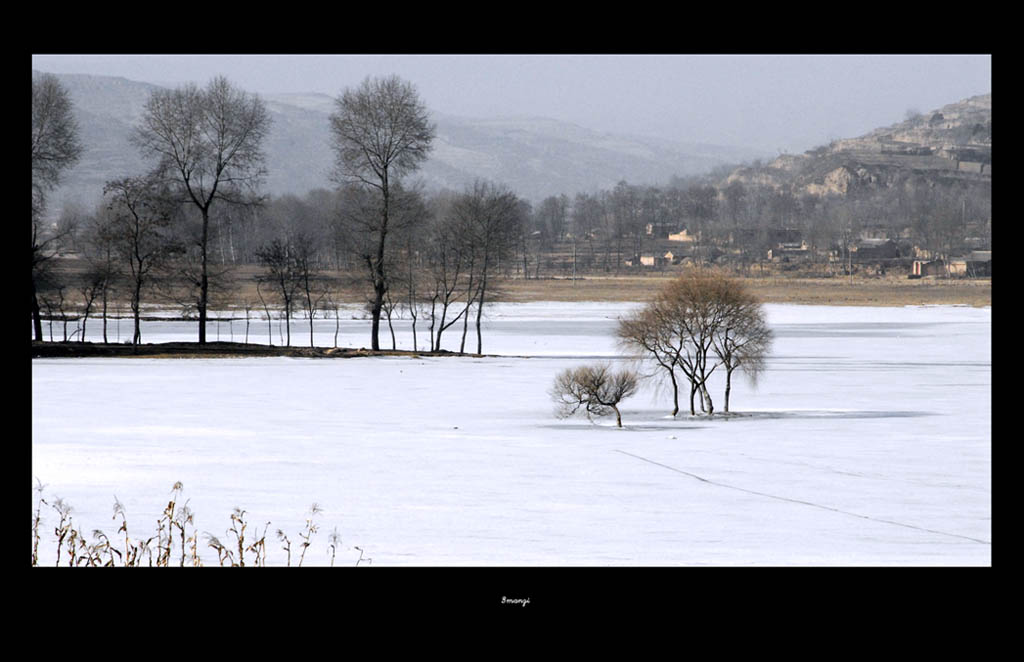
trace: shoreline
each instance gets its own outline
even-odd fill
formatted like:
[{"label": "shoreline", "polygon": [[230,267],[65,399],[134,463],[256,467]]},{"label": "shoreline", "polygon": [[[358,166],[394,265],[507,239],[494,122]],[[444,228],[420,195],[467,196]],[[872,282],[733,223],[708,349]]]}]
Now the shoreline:
[{"label": "shoreline", "polygon": [[[913,280],[905,278],[809,278],[764,276],[766,277],[738,277],[764,304],[788,304],[857,306],[967,305],[973,307],[991,306],[991,279],[958,280],[926,278]],[[672,278],[673,274],[661,276],[584,277],[574,282],[570,279],[506,280],[499,285],[499,293],[491,300],[520,303],[542,301],[583,301],[644,302],[650,300],[658,290]]]},{"label": "shoreline", "polygon": [[107,343],[48,341],[39,342],[32,340],[31,345],[31,358],[76,358],[99,357],[138,358],[204,358],[208,359],[227,358],[291,357],[298,358],[350,358],[376,356],[433,357],[450,356],[480,358],[493,355],[463,354],[449,351],[371,350],[365,348],[280,346],[220,341],[209,341],[205,344],[179,341],[159,343],[143,343],[139,345]]}]

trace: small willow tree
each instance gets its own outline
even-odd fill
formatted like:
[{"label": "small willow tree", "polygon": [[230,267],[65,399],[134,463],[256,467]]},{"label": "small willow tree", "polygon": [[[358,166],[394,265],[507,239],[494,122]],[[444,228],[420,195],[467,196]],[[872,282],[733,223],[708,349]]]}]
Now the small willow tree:
[{"label": "small willow tree", "polygon": [[718,291],[720,313],[719,322],[711,336],[712,350],[725,371],[724,412],[728,413],[733,373],[738,369],[746,376],[752,386],[756,386],[759,377],[764,370],[773,340],[773,334],[768,325],[762,305],[739,281],[726,279]]},{"label": "small willow tree", "polygon": [[714,404],[706,383],[720,366],[726,375],[725,409],[728,413],[733,371],[740,369],[755,383],[763,368],[773,340],[761,304],[740,281],[711,270],[694,270],[669,283],[648,305],[620,321],[617,332],[620,343],[628,349],[638,350],[644,358],[659,368],[654,374],[665,375],[673,387],[674,405],[672,415],[678,415],[679,372],[688,379],[690,386],[690,414],[696,415],[696,399],[699,394],[701,410],[714,414]]},{"label": "small willow tree", "polygon": [[563,371],[556,378],[551,394],[557,406],[556,416],[560,418],[568,418],[582,409],[588,417],[595,416],[605,416],[614,412],[618,428],[622,427],[621,413],[617,405],[624,399],[634,394],[638,387],[638,377],[635,371],[625,369],[614,373],[608,364],[601,364],[594,366],[583,366]]}]

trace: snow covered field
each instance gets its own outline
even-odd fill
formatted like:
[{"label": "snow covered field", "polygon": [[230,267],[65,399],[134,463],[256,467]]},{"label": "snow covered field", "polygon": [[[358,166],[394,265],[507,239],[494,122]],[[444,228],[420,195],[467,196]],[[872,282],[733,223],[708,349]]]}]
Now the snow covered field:
[{"label": "snow covered field", "polygon": [[[483,351],[507,358],[201,359],[35,359],[32,364],[32,475],[47,486],[43,497],[66,499],[82,532],[103,529],[113,538],[120,521],[111,520],[115,495],[125,507],[132,535],[152,535],[175,481],[181,481],[198,529],[226,540],[233,507],[244,508],[252,532],[269,522],[269,564],[284,565],[287,558],[273,532],[281,528],[295,544],[313,502],[323,509],[304,565],[329,563],[328,536],[335,527],[342,539],[335,565],[354,565],[361,547],[374,566],[505,565],[990,565],[991,556],[991,309],[956,307],[865,308],[767,305],[776,338],[771,361],[756,390],[741,377],[733,382],[732,418],[668,417],[671,397],[650,387],[623,404],[623,430],[611,420],[556,419],[547,391],[559,370],[602,358],[622,362],[612,336],[616,320],[631,304],[493,304],[484,326]],[[142,341],[195,340],[195,323],[147,322]],[[339,345],[368,346],[369,322],[343,318]],[[53,564],[55,512],[45,510],[40,563]],[[335,320],[316,320],[316,344],[333,346]],[[244,322],[221,325],[220,340],[243,340]],[[292,328],[292,344],[309,345],[308,323],[299,319]],[[267,342],[267,322],[251,322],[250,342]],[[399,348],[413,348],[407,326],[399,324]],[[101,324],[90,320],[89,339],[97,340]],[[205,564],[216,564],[216,552],[203,548]],[[454,327],[444,347],[458,349]],[[723,383],[711,388],[720,409]],[[121,322],[122,339],[130,337],[130,323]],[[466,349],[476,350],[472,327]],[[385,326],[381,346],[391,347]]]}]

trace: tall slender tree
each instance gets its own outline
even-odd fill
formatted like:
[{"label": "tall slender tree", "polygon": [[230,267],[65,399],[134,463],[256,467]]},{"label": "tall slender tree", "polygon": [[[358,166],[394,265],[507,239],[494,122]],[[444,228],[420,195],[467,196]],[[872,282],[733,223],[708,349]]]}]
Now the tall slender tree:
[{"label": "tall slender tree", "polygon": [[477,180],[462,196],[456,200],[453,211],[458,219],[463,238],[475,255],[470,268],[474,270],[467,293],[467,301],[476,303],[477,354],[482,354],[482,341],[481,324],[483,310],[488,292],[488,285],[496,263],[509,254],[515,243],[516,231],[523,210],[517,197],[508,188]]},{"label": "tall slender tree", "polygon": [[[271,283],[279,295],[284,306],[284,315],[286,334],[286,346],[290,346],[290,324],[293,304],[301,284],[298,265],[295,254],[295,247],[287,240],[275,239],[257,251],[257,258],[267,271],[261,282]],[[310,321],[310,334],[312,347],[312,315]],[[268,319],[269,324],[269,309],[267,309]]]},{"label": "tall slender tree", "polygon": [[336,156],[335,180],[341,184],[352,184],[374,190],[379,194],[377,221],[368,227],[373,236],[373,249],[366,257],[374,293],[371,303],[371,347],[375,350],[379,349],[380,316],[389,284],[386,256],[389,235],[392,231],[391,217],[393,187],[402,177],[416,170],[428,155],[435,133],[435,127],[429,120],[429,115],[414,86],[395,75],[382,78],[366,78],[358,87],[346,89],[336,100],[335,110],[330,117],[332,147]]},{"label": "tall slender tree", "polygon": [[265,104],[259,97],[239,89],[224,77],[215,77],[203,89],[191,83],[172,90],[159,89],[153,92],[146,104],[141,124],[133,135],[133,141],[145,156],[158,159],[157,172],[180,188],[183,200],[197,209],[201,216],[199,292],[199,343],[205,343],[210,280],[208,270],[211,209],[215,204],[259,204],[258,190],[266,174],[263,143],[270,130],[271,120]]},{"label": "tall slender tree", "polygon": [[32,167],[31,240],[32,314],[35,339],[42,342],[42,326],[37,290],[48,264],[64,241],[70,237],[70,228],[66,226],[47,227],[43,220],[46,204],[46,194],[57,187],[63,174],[78,161],[83,150],[70,96],[57,77],[50,73],[32,79]]},{"label": "tall slender tree", "polygon": [[156,180],[145,177],[130,177],[108,182],[103,191],[109,202],[108,208],[110,212],[108,230],[114,249],[123,264],[127,264],[126,273],[130,276],[131,292],[130,305],[134,321],[133,344],[141,344],[141,305],[143,290],[149,286],[155,269],[159,268],[167,257],[176,252],[176,245],[166,233],[176,206]]}]

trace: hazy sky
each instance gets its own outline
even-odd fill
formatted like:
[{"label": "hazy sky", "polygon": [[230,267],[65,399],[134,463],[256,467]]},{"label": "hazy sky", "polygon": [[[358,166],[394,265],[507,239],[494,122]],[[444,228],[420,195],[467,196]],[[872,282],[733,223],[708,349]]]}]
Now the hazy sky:
[{"label": "hazy sky", "polygon": [[169,86],[189,81],[202,84],[220,73],[250,91],[261,93],[316,92],[337,96],[345,87],[356,85],[369,75],[397,74],[415,84],[427,106],[438,112],[468,117],[539,116],[568,121],[597,131],[658,136],[677,141],[753,147],[772,152],[801,152],[837,138],[853,137],[902,120],[909,109],[926,112],[971,96],[991,92],[991,55],[894,55],[890,56],[792,55],[417,55],[388,56],[328,55],[33,55],[32,68],[50,72],[108,75]]}]

